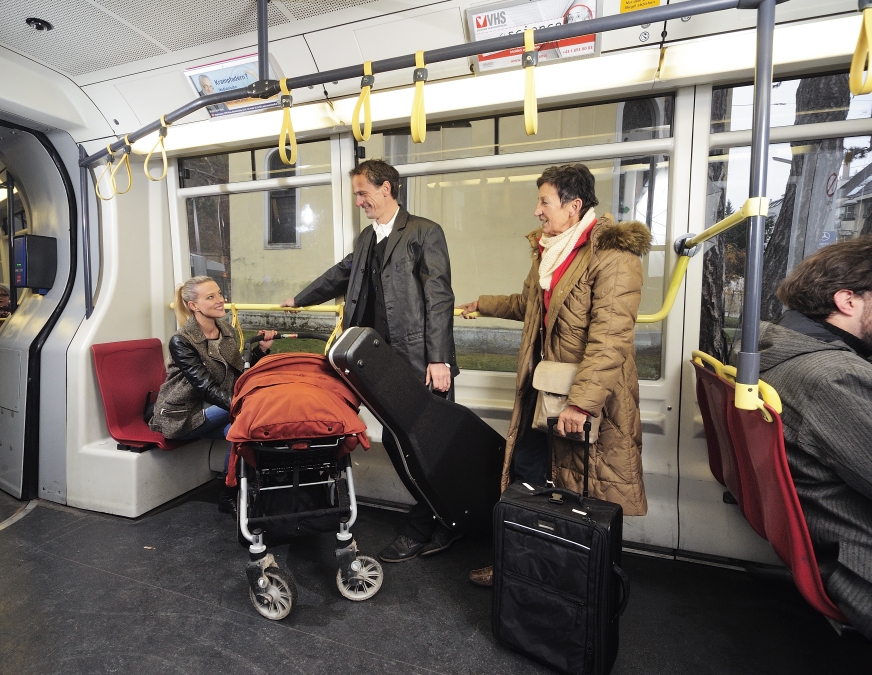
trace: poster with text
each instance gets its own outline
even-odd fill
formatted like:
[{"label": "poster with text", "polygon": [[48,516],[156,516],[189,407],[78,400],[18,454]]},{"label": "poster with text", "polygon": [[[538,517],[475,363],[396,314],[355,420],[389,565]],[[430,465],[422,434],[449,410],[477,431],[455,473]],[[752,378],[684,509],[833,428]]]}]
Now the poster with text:
[{"label": "poster with text", "polygon": [[[476,7],[466,10],[467,26],[471,42],[521,33],[528,29],[540,29],[586,21],[598,17],[601,12],[601,0],[511,0],[500,3]],[[563,60],[568,60],[598,55],[599,51],[599,35],[585,35],[536,45],[540,64]],[[524,48],[520,47],[480,55],[472,58],[477,73],[520,66]]]},{"label": "poster with text", "polygon": [[[258,54],[251,54],[223,61],[203,65],[184,70],[184,74],[198,95],[203,96],[243,88],[258,81]],[[278,96],[268,99],[248,98],[207,106],[207,110],[212,117],[279,108]],[[276,79],[272,65],[270,65],[269,79]]]}]

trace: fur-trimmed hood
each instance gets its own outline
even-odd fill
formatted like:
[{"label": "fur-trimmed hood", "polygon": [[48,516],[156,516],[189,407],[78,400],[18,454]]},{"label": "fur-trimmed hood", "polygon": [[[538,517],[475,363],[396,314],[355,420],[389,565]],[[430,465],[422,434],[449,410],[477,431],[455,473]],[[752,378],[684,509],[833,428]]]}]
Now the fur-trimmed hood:
[{"label": "fur-trimmed hood", "polygon": [[[631,221],[616,222],[611,214],[606,213],[599,217],[591,235],[595,248],[602,250],[623,250],[634,254],[640,257],[649,252],[652,242],[652,236],[648,227],[644,223],[635,220]],[[539,250],[538,242],[542,235],[542,228],[538,228],[526,235],[536,256]]]}]

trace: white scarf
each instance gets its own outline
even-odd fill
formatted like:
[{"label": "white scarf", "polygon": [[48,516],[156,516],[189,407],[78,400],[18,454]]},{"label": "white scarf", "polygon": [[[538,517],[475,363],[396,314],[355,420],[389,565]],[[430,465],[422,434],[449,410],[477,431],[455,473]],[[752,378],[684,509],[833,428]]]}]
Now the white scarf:
[{"label": "white scarf", "polygon": [[542,258],[540,262],[539,271],[540,286],[545,291],[550,291],[553,274],[566,260],[572,252],[580,236],[597,218],[595,211],[591,207],[579,222],[562,233],[555,236],[542,235],[539,242],[543,249]]}]

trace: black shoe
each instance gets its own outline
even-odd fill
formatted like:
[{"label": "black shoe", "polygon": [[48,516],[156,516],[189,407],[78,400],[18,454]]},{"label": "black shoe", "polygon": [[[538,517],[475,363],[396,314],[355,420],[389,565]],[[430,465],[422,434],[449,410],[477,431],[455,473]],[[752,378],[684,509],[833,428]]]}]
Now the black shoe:
[{"label": "black shoe", "polygon": [[419,552],[419,555],[426,556],[435,554],[445,550],[455,541],[461,538],[463,535],[455,530],[451,530],[440,523],[437,526],[429,542],[424,545]]},{"label": "black shoe", "polygon": [[237,490],[228,488],[223,488],[219,497],[218,508],[219,512],[228,514],[237,515]]},{"label": "black shoe", "polygon": [[416,557],[425,544],[417,542],[404,534],[400,534],[392,544],[384,549],[379,553],[379,557],[383,562],[394,563],[410,560]]}]

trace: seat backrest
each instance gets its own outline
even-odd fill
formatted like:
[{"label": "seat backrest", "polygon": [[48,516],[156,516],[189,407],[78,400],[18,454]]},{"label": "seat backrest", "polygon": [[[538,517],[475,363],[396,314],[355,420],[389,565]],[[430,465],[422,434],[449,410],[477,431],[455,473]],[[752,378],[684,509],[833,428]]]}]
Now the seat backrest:
[{"label": "seat backrest", "polygon": [[731,404],[728,412],[731,433],[737,454],[752,469],[758,494],[751,502],[759,512],[765,534],[778,556],[790,568],[799,591],[808,602],[822,614],[842,623],[849,623],[825,592],[807,526],[788,466],[784,444],[782,421],[777,412],[769,406],[764,406],[774,420],[767,423],[760,410],[740,410]]},{"label": "seat backrest", "polygon": [[697,397],[705,429],[709,458],[709,466],[715,478],[728,488],[744,512],[744,485],[737,460],[728,422],[728,409],[734,399],[734,387],[731,383],[697,363],[693,363],[697,374]]},{"label": "seat backrest", "polygon": [[143,411],[148,391],[158,392],[166,377],[162,347],[160,339],[145,339],[92,345],[97,379],[103,401],[109,434],[119,443],[140,448],[154,444],[163,449],[172,449],[184,443],[166,440],[161,434],[152,431],[143,419]]},{"label": "seat backrest", "polygon": [[[742,512],[754,530],[765,539],[765,534],[756,481],[749,459],[736,451],[733,433],[730,428],[730,412],[735,406],[735,385],[730,381],[694,362],[697,375],[697,394],[704,422],[709,453],[709,460],[713,475],[718,478],[716,471],[719,456],[723,482],[736,499]],[[706,407],[710,419],[706,424]]]},{"label": "seat backrest", "polygon": [[696,372],[696,395],[702,418],[708,451],[709,466],[713,475],[719,483],[726,486],[723,463],[725,457],[733,453],[728,448],[732,443],[728,431],[723,400],[718,391],[713,385],[712,380],[718,376],[704,368],[702,365],[692,362]]}]

